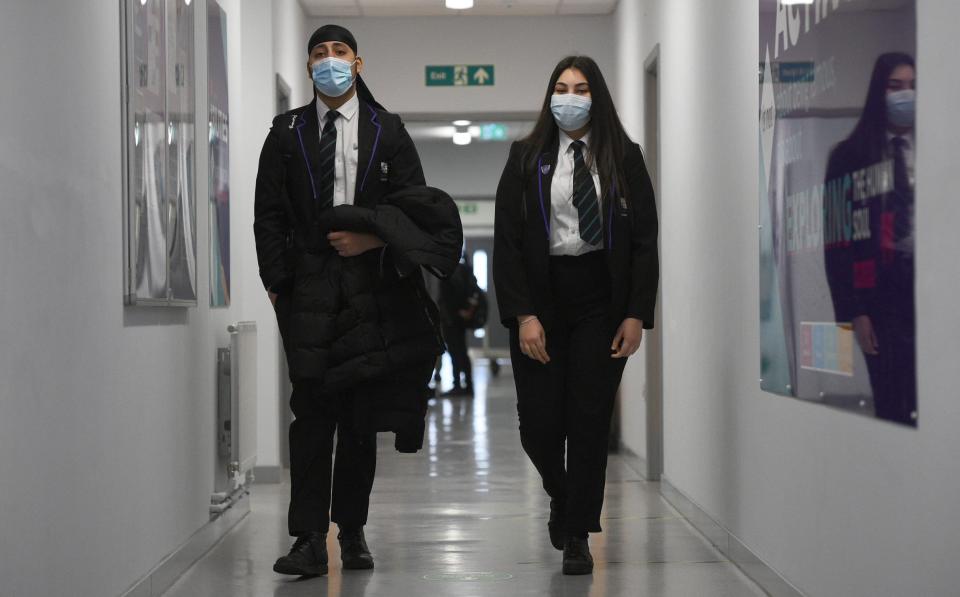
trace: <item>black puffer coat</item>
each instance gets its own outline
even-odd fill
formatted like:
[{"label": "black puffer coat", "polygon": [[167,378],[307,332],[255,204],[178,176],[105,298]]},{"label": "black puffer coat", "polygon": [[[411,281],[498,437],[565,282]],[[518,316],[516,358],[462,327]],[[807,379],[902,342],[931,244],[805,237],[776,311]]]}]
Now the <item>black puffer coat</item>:
[{"label": "black puffer coat", "polygon": [[456,205],[445,192],[427,187],[408,187],[383,198],[383,203],[373,208],[344,205],[328,209],[319,216],[319,237],[333,230],[371,233],[385,241],[386,247],[351,258],[342,258],[328,245],[301,254],[296,262],[292,291],[279,296],[277,309],[292,381],[312,380],[327,393],[335,393],[432,360],[443,351],[436,307],[425,291],[420,270],[421,266],[445,278],[456,267],[462,242],[462,231]]},{"label": "black puffer coat", "polygon": [[[358,114],[358,168],[354,190],[354,205],[321,209],[317,194],[320,166],[319,123],[315,101],[276,117],[264,143],[257,175],[254,229],[260,273],[264,287],[279,294],[275,308],[293,382],[311,386],[318,400],[345,398],[353,403],[358,425],[397,432],[397,449],[411,452],[421,447],[428,384],[436,355],[443,351],[436,325],[436,308],[424,290],[422,267],[442,276],[452,273],[462,246],[462,231],[456,206],[444,192],[426,187],[417,151],[399,117],[361,99]],[[325,240],[330,230],[373,232],[387,243],[387,248],[341,259]]]},{"label": "black puffer coat", "polygon": [[424,418],[431,393],[427,385],[437,356],[444,352],[436,307],[425,291],[421,267],[443,278],[454,270],[462,244],[462,230],[456,205],[443,191],[427,187],[408,187],[385,197],[382,204],[372,208],[344,205],[325,210],[318,222],[321,238],[333,230],[373,233],[387,243],[383,249],[369,251],[357,257],[342,258],[328,245],[301,252],[295,260],[293,279],[288,291],[280,294],[275,305],[292,381],[317,387],[318,401],[348,393],[358,429],[396,432],[395,448],[402,452],[415,452],[423,446]]}]

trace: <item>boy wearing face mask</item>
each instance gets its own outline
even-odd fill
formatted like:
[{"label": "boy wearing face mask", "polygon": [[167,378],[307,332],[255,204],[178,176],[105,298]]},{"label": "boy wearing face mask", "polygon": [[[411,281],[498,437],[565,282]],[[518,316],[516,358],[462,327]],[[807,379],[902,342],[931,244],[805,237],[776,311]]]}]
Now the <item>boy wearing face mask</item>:
[{"label": "boy wearing face mask", "polygon": [[653,191],[640,148],[626,135],[598,65],[587,56],[572,56],[561,60],[552,73],[533,133],[513,145],[497,190],[493,271],[502,323],[509,328],[522,446],[539,473],[550,502],[548,533],[551,544],[563,553],[563,574],[591,574],[594,563],[588,545],[588,533],[600,532],[609,432],[614,401],[626,360],[639,348],[644,328],[652,329],[658,281],[657,216]]},{"label": "boy wearing face mask", "polygon": [[[913,57],[895,52],[880,55],[876,60],[861,115],[852,132],[831,151],[827,167],[824,203],[825,228],[824,247],[825,266],[837,323],[850,324],[867,364],[876,416],[882,419],[912,426],[917,425],[914,270],[914,184],[916,71]],[[888,186],[870,191],[857,191],[854,184],[844,184],[857,172],[883,164],[889,166],[893,176],[885,178]]]},{"label": "boy wearing face mask", "polygon": [[374,98],[360,76],[364,66],[354,36],[342,26],[326,25],[310,36],[306,69],[316,91],[313,102],[276,117],[262,150],[257,179],[254,228],[261,277],[276,312],[293,386],[290,404],[295,417],[290,429],[291,495],[287,527],[296,540],[289,553],[275,561],[274,570],[282,574],[318,576],[328,571],[326,536],[330,521],[337,523],[343,569],[371,569],[374,564],[364,533],[376,465],[376,431],[395,431],[398,451],[415,452],[423,444],[423,420],[430,392],[428,384],[436,357],[444,351],[435,306],[425,292],[421,266],[441,276],[453,273],[463,238],[455,203],[441,191],[427,187],[416,150],[399,117],[386,111]]}]

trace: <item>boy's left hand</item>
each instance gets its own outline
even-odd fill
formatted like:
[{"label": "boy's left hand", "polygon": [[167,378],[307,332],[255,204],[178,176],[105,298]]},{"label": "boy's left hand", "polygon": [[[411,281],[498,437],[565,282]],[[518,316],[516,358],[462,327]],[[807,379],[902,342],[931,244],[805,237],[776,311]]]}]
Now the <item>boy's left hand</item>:
[{"label": "boy's left hand", "polygon": [[373,249],[383,247],[385,244],[381,239],[374,235],[370,234],[345,231],[336,231],[328,234],[327,238],[331,245],[338,253],[342,257],[354,257]]}]

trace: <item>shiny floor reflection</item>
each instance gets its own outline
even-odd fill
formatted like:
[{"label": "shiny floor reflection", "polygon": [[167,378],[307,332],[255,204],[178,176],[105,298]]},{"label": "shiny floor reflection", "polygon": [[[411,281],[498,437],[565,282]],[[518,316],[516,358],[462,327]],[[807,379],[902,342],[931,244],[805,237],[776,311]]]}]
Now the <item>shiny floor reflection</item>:
[{"label": "shiny floor reflection", "polygon": [[659,495],[656,485],[645,482],[616,455],[610,459],[602,534],[590,536],[596,567],[592,577],[564,577],[560,572],[561,554],[550,546],[546,531],[548,504],[537,475],[521,450],[517,426],[514,389],[509,366],[497,378],[488,378],[489,370],[482,366],[477,369],[477,397],[436,400],[429,410],[425,451],[415,455],[400,455],[392,449],[392,434],[381,434],[378,470],[366,535],[377,564],[374,571],[341,571],[334,525],[329,542],[331,565],[328,577],[300,580],[272,573],[273,560],[289,548],[285,519],[289,485],[255,485],[251,501],[251,514],[173,586],[167,596],[320,596],[339,597],[428,595],[432,597],[545,595],[567,597],[640,596],[683,596],[738,597],[765,594],[704,540]]}]

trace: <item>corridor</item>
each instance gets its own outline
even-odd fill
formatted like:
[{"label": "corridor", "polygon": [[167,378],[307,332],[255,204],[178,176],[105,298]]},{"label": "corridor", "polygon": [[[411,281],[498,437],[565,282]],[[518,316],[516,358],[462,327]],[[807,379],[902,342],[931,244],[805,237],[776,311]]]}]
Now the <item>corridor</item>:
[{"label": "corridor", "polygon": [[380,434],[378,470],[366,534],[377,564],[374,572],[341,572],[335,525],[328,537],[331,567],[328,577],[297,580],[272,573],[273,560],[290,548],[285,526],[289,484],[253,486],[250,514],[167,592],[169,597],[238,596],[431,596],[634,596],[638,595],[740,597],[765,594],[705,540],[661,497],[655,484],[644,482],[622,456],[610,456],[603,521],[605,532],[590,538],[597,569],[591,577],[562,576],[559,553],[550,546],[546,531],[548,504],[535,471],[521,450],[515,410],[515,392],[509,368],[487,382],[489,369],[481,368],[476,398],[436,399],[428,412],[425,450],[413,456],[395,453],[392,434]]}]

